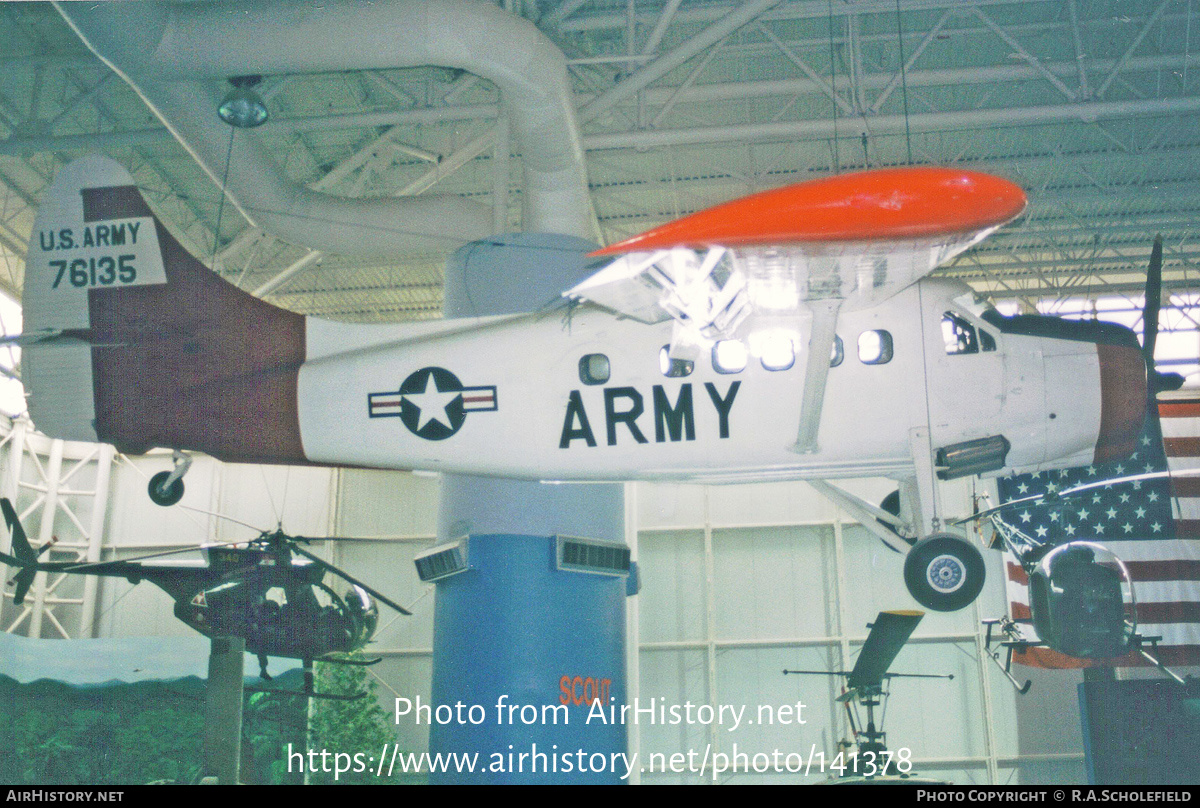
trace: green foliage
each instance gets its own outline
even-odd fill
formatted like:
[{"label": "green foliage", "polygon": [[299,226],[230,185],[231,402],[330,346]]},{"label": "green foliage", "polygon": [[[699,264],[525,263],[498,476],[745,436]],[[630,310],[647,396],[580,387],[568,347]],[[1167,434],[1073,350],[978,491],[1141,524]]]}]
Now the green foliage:
[{"label": "green foliage", "polygon": [[[24,685],[0,675],[0,784],[123,785],[157,782],[194,783],[201,775],[206,683],[195,677],[168,682],[112,683],[104,686],[80,688],[46,680]],[[266,784],[301,783],[303,776],[299,771],[288,775],[285,754],[289,742],[299,749],[305,746],[305,697],[248,692],[243,717],[242,781],[247,783]]]},{"label": "green foliage", "polygon": [[[241,782],[248,784],[302,784],[304,772],[295,766],[289,774],[287,756],[289,744],[296,749],[305,748],[307,699],[303,696],[283,693],[247,692],[243,710],[241,761]],[[283,689],[303,690],[302,676],[298,672],[290,672],[271,684]]]},{"label": "green foliage", "polygon": [[80,688],[43,680],[25,686],[0,675],[0,783],[17,784],[103,785],[144,783],[153,781],[192,782],[199,773],[203,715],[203,682],[193,678],[170,683],[151,682]]},{"label": "green foliage", "polygon": [[[362,756],[360,760],[378,761],[386,743],[389,757],[395,742],[394,727],[387,712],[379,704],[375,681],[365,666],[316,663],[316,688],[318,692],[341,694],[365,693],[367,697],[353,701],[314,700],[310,719],[309,748]],[[335,782],[333,773],[316,772],[310,775],[309,782],[324,784],[370,784],[401,783],[400,777],[376,777],[372,767],[368,766],[366,771],[342,773]],[[362,653],[356,653],[353,658],[362,659]]]}]

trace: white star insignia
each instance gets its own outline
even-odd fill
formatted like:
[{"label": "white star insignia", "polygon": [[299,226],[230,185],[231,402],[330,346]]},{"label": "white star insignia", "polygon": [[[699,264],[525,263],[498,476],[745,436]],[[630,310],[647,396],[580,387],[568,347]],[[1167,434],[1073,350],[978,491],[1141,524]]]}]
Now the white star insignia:
[{"label": "white star insignia", "polygon": [[433,374],[429,373],[426,378],[426,384],[423,392],[418,394],[405,394],[404,398],[419,408],[420,415],[417,431],[423,428],[431,421],[437,421],[448,428],[453,428],[446,409],[452,401],[461,395],[461,391],[443,392],[437,389]]}]

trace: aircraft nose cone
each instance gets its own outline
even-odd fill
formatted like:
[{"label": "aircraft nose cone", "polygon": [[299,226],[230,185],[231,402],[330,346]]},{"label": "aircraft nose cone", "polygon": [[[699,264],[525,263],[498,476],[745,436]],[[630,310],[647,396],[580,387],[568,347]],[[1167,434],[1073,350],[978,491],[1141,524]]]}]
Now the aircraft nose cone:
[{"label": "aircraft nose cone", "polygon": [[1137,439],[1141,432],[1146,414],[1147,400],[1146,366],[1140,351],[1130,346],[1100,343],[1097,347],[1099,357],[1101,396],[1101,414],[1099,434],[1095,450],[1095,463],[1104,462],[1127,456],[1135,450]]}]

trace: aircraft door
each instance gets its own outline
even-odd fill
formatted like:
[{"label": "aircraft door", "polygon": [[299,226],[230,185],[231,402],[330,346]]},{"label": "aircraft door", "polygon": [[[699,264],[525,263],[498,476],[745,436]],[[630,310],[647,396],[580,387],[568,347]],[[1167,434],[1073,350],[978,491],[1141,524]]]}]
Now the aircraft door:
[{"label": "aircraft door", "polygon": [[928,395],[932,434],[935,444],[943,444],[983,437],[977,433],[980,423],[987,423],[986,419],[999,415],[1004,405],[1006,393],[1006,370],[1003,354],[998,345],[998,336],[979,321],[940,301],[925,312],[925,354]]}]

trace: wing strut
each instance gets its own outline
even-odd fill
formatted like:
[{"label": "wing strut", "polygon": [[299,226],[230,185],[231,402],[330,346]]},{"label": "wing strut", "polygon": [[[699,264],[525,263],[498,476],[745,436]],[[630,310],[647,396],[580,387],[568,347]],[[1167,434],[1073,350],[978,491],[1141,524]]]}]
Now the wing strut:
[{"label": "wing strut", "polygon": [[810,300],[807,305],[812,313],[812,324],[807,355],[798,434],[794,450],[799,453],[812,453],[817,451],[817,437],[820,424],[824,396],[836,334],[837,317],[842,301],[841,297],[818,300]]}]

